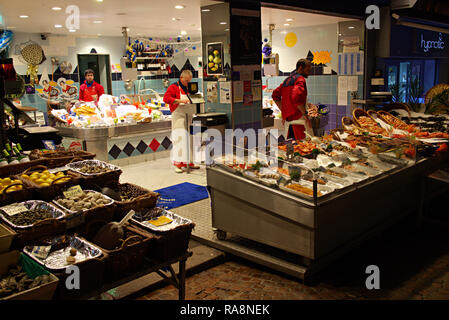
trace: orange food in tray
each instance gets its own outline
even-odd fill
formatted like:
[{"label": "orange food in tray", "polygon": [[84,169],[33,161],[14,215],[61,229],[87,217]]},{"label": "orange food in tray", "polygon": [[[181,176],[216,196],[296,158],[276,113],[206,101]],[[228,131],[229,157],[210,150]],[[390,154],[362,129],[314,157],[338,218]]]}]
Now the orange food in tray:
[{"label": "orange food in tray", "polygon": [[365,116],[360,116],[357,120],[362,127],[363,128],[371,132],[376,134],[380,134],[386,136],[388,136],[388,132],[384,129],[379,126],[372,118]]},{"label": "orange food in tray", "polygon": [[[297,152],[301,154],[301,155],[305,155],[309,154],[314,150],[312,149],[316,149],[316,144],[315,144],[311,142],[303,142],[297,141],[297,144],[293,146],[294,148],[294,152]],[[278,146],[278,148],[283,151],[285,151],[287,150],[287,146],[285,145]]]},{"label": "orange food in tray", "polygon": [[382,118],[395,128],[409,132],[413,132],[417,130],[414,124],[409,125],[388,113],[385,112],[380,114]]},{"label": "orange food in tray", "polygon": [[[309,188],[303,186],[299,184],[290,184],[286,186],[286,187],[297,192],[305,194],[311,196],[313,196],[313,190]],[[317,195],[320,196],[323,194],[319,191],[317,191]]]}]

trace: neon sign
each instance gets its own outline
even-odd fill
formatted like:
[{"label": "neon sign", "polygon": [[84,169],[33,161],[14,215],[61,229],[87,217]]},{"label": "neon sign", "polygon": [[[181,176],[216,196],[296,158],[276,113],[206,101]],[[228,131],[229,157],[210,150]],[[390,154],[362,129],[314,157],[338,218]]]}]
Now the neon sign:
[{"label": "neon sign", "polygon": [[435,41],[429,40],[426,41],[423,34],[421,34],[421,38],[420,47],[424,50],[422,51],[427,52],[431,49],[437,49],[444,50],[445,46],[444,48],[445,43],[442,39],[442,33],[439,33],[439,35],[438,40],[433,40]]}]

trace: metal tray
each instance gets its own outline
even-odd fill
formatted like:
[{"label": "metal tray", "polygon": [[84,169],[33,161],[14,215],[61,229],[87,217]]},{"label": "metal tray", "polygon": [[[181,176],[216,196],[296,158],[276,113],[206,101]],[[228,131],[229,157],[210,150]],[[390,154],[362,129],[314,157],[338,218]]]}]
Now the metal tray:
[{"label": "metal tray", "polygon": [[87,173],[84,173],[79,170],[82,167],[86,165],[89,166],[98,166],[109,169],[109,170],[114,171],[120,171],[121,169],[117,166],[98,160],[85,160],[81,161],[70,163],[66,165],[68,167],[73,171],[86,176],[92,176],[104,174],[106,173],[95,173],[91,174]]},{"label": "metal tray", "polygon": [[[137,213],[132,217],[131,222],[143,227],[152,231],[161,232],[166,232],[183,225],[191,224],[193,222],[190,220],[182,217],[172,212],[159,207],[158,207],[147,210],[147,211],[143,213]],[[154,219],[161,216],[165,216],[173,220],[171,223],[163,225],[158,227],[151,224],[151,223],[147,222],[150,217]]]},{"label": "metal tray", "polygon": [[[74,265],[85,261],[91,259],[100,257],[103,253],[101,249],[94,245],[76,236],[63,235],[31,245],[24,247],[23,252],[38,263],[50,270],[61,270],[66,268],[71,265],[67,263],[66,259],[70,254],[70,249],[74,248],[78,251],[75,257],[76,261]],[[33,255],[32,252],[34,245],[52,245],[49,255],[45,259],[41,259]]]},{"label": "metal tray", "polygon": [[351,180],[354,183],[360,182],[365,180],[369,178],[369,176],[363,175],[358,174],[338,167],[332,167],[334,168],[329,168],[333,171],[338,172],[336,173],[341,173],[346,175],[345,179]]},{"label": "metal tray", "polygon": [[[59,196],[52,201],[56,207],[63,209],[66,212],[72,214],[78,213],[79,212],[83,212],[94,209],[100,207],[98,206],[88,209],[84,209],[80,211],[72,211],[56,202],[58,200],[63,198],[65,196]],[[114,200],[106,195],[103,194],[99,192],[92,190],[83,190],[84,192],[91,193],[89,192],[97,193],[101,194],[103,197],[110,201],[108,204],[104,204],[103,206],[108,206],[114,203]]]},{"label": "metal tray", "polygon": [[[32,209],[43,209],[50,212],[53,216],[54,218],[59,220],[64,218],[65,216],[65,212],[51,204],[44,201],[38,200],[30,200],[28,201],[22,202],[29,210]],[[6,216],[9,216],[0,209],[0,216],[6,223],[14,228],[19,229],[27,229],[31,228],[35,224],[23,226],[17,225],[9,221]]]},{"label": "metal tray", "polygon": [[[293,190],[286,187],[286,185],[280,184],[279,186],[280,190],[293,195],[299,197],[306,199],[310,201],[313,201],[313,196],[311,196]],[[334,190],[328,187],[324,186],[318,186],[318,190],[322,192],[322,195],[317,197],[318,198],[322,198],[327,195],[334,191]],[[305,187],[309,188],[313,190],[313,185],[310,183],[305,183],[308,181],[301,181],[299,182],[290,182],[295,184],[299,184]]]}]

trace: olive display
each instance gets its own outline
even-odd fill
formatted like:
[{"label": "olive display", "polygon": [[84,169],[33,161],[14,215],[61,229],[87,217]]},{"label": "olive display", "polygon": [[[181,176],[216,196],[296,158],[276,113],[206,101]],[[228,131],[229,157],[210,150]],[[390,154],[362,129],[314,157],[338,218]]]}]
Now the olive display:
[{"label": "olive display", "polygon": [[63,198],[56,200],[59,205],[71,211],[79,211],[91,209],[101,205],[105,205],[110,203],[111,201],[101,194],[94,192],[83,192],[83,195],[67,198]]},{"label": "olive display", "polygon": [[23,271],[21,266],[17,265],[16,267],[10,268],[7,274],[3,276],[0,280],[0,298],[1,298],[26,290],[31,289],[38,286],[45,284],[51,281],[50,275],[42,275],[32,279]]},{"label": "olive display", "polygon": [[78,169],[77,170],[83,173],[90,174],[100,174],[110,172],[111,170],[107,168],[99,166],[94,166],[84,165],[84,166]]},{"label": "olive display", "polygon": [[54,217],[51,212],[45,210],[39,209],[35,209],[27,211],[11,216],[4,214],[4,217],[12,223],[19,226],[24,226],[31,225],[37,222],[50,218],[54,218]]}]

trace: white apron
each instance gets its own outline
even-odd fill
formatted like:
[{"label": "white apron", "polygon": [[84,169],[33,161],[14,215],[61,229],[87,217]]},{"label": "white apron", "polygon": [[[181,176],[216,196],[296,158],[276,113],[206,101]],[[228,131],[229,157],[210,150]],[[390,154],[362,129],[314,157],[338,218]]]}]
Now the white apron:
[{"label": "white apron", "polygon": [[[306,120],[303,118],[301,118],[301,119],[289,121],[285,121],[284,133],[284,137],[287,138],[290,125],[303,125],[305,128],[305,134],[312,137],[314,136],[313,132],[313,128],[307,124]],[[306,110],[305,106],[304,107]]]},{"label": "white apron", "polygon": [[[193,116],[196,112],[196,105],[192,104],[179,104],[175,111],[172,114],[172,132],[171,137],[172,145],[171,158],[173,162],[193,163],[193,137],[190,133],[190,126],[192,123]],[[184,94],[181,94],[180,99],[188,99],[188,96]],[[181,90],[179,84],[178,86],[181,93]],[[187,116],[187,125],[186,122],[186,114]],[[189,150],[189,152],[185,151]]]}]

